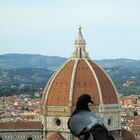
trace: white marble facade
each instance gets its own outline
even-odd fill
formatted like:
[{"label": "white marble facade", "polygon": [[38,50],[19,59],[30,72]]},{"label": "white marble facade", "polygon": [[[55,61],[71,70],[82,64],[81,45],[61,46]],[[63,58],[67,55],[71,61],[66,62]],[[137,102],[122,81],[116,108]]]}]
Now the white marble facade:
[{"label": "white marble facade", "polygon": [[10,130],[0,130],[0,140],[42,140],[43,138],[43,132],[39,130],[29,130],[31,131],[23,130],[16,130],[10,131],[12,130],[8,131]]}]

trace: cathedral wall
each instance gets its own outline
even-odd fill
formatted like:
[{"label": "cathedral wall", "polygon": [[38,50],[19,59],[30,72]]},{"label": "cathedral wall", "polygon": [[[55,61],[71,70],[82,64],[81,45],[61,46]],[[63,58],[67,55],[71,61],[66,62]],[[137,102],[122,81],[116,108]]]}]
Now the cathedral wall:
[{"label": "cathedral wall", "polygon": [[69,117],[65,117],[53,116],[47,116],[46,119],[45,127],[47,131],[56,131],[67,132],[65,131],[69,132],[69,130],[67,126],[67,124]]},{"label": "cathedral wall", "polygon": [[117,130],[121,129],[120,114],[120,105],[118,104],[102,104],[104,105],[100,105],[99,110],[100,111],[96,113],[100,116],[100,117],[104,123],[106,127],[110,130]]},{"label": "cathedral wall", "polygon": [[24,131],[24,130],[20,132],[14,131],[10,132],[12,131],[7,132],[9,131],[0,132],[0,138],[2,138],[2,140],[28,140],[28,138],[32,138],[32,140],[42,140],[43,138],[43,134],[44,133],[40,132],[35,131],[34,133],[33,129],[31,132]]}]

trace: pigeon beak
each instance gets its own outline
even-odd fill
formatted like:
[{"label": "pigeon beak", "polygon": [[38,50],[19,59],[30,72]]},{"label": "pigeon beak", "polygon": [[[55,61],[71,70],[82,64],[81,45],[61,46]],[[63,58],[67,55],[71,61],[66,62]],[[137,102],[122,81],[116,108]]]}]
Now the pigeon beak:
[{"label": "pigeon beak", "polygon": [[95,103],[91,100],[90,99],[90,103],[94,104]]}]

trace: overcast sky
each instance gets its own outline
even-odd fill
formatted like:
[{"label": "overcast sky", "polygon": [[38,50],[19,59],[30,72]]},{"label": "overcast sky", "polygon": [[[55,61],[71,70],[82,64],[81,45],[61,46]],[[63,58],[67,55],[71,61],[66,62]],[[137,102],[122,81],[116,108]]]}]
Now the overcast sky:
[{"label": "overcast sky", "polygon": [[87,43],[86,48],[91,58],[96,59],[124,58],[133,59],[140,59],[140,0],[0,0],[0,54],[11,53],[25,53],[40,54],[54,56],[70,57],[72,52],[74,51],[74,40],[77,35],[77,29],[79,25],[81,25],[84,38],[85,38]]}]

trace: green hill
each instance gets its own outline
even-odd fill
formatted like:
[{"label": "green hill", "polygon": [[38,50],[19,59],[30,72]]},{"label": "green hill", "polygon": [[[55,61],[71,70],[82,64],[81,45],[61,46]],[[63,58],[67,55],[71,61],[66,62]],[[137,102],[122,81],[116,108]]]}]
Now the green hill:
[{"label": "green hill", "polygon": [[[3,69],[23,68],[43,68],[51,70],[55,70],[56,69],[67,60],[67,58],[55,56],[47,56],[36,54],[7,54],[3,55],[0,55],[0,68]],[[120,66],[125,67],[135,67],[140,68],[140,60],[124,59],[105,59],[103,60],[95,60],[96,62],[97,63],[103,67],[107,67],[108,68]]]},{"label": "green hill", "polygon": [[42,68],[46,69],[55,70],[57,68],[67,60],[66,58],[55,56],[45,56],[37,54],[32,55],[30,54],[6,54],[4,55],[0,55],[0,67],[1,69],[5,69],[22,68]]},{"label": "green hill", "polygon": [[121,93],[125,95],[136,94],[140,94],[140,68],[134,67],[136,68],[132,67],[128,67],[118,66],[119,67],[105,68],[105,69],[108,74],[109,74],[113,81],[119,93]]},{"label": "green hill", "polygon": [[[54,56],[46,56],[35,54],[36,55],[24,54],[6,54],[4,55],[0,55],[0,96],[6,96],[16,94],[21,94],[21,93],[33,95],[36,91],[37,92],[41,93],[43,90],[48,80],[54,71],[68,59],[66,58]],[[119,93],[122,93],[126,95],[133,94],[140,94],[140,60],[122,59],[107,59],[105,60],[96,60],[96,63],[102,66],[110,76],[115,84]]]},{"label": "green hill", "polygon": [[45,69],[37,68],[17,68],[19,69],[2,70],[0,70],[0,96],[6,96],[18,94],[28,94],[32,95],[36,92],[37,92],[41,93],[43,90],[45,86],[45,85],[49,79],[53,72],[49,70]]}]

